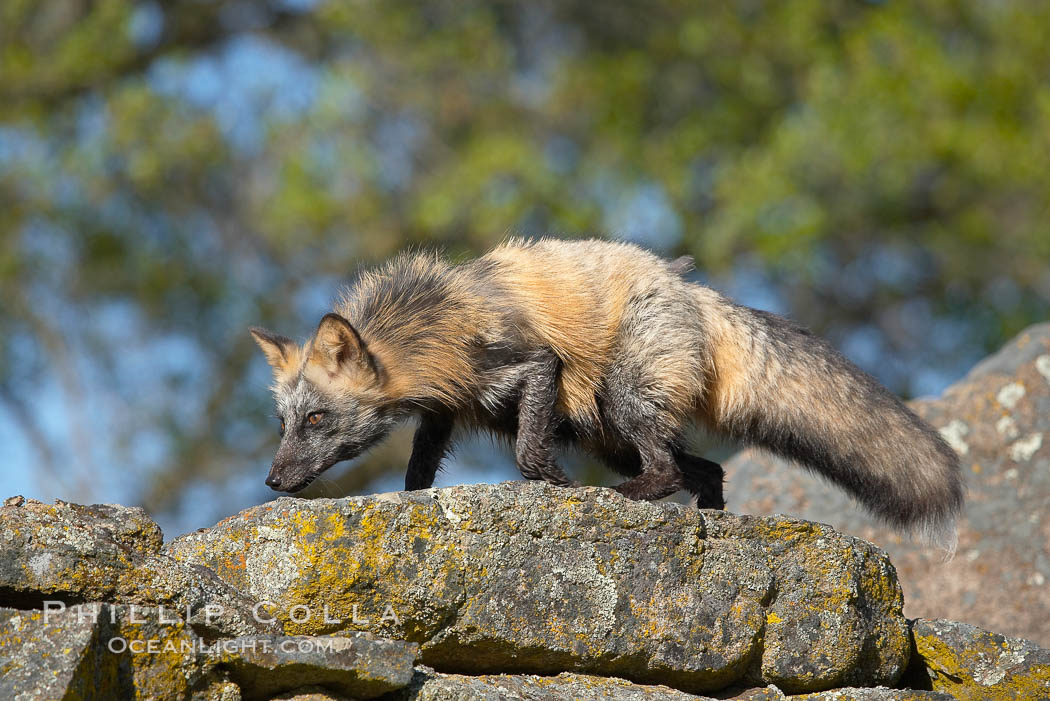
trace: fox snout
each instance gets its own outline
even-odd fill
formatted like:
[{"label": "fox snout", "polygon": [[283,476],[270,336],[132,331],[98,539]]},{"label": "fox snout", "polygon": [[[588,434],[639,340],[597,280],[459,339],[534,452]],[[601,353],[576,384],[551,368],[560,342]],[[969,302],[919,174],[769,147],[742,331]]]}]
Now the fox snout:
[{"label": "fox snout", "polygon": [[286,449],[278,450],[265,481],[266,485],[277,491],[282,491],[290,493],[299,491],[311,483],[321,471],[307,461],[302,460],[291,451]]},{"label": "fox snout", "polygon": [[274,490],[291,493],[299,491],[309,485],[318,474],[305,466],[293,465],[280,465],[275,463],[271,468],[264,483]]},{"label": "fox snout", "polygon": [[283,479],[280,473],[276,466],[272,466],[266,479],[265,480],[265,484],[275,490],[279,492],[282,488],[282,481]]}]

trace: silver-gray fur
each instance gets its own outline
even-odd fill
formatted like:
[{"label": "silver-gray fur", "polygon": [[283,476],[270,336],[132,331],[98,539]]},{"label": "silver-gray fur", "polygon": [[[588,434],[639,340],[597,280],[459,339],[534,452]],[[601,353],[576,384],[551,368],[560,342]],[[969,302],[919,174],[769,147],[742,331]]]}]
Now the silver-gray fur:
[{"label": "silver-gray fur", "polygon": [[[354,458],[383,438],[397,425],[402,416],[395,412],[367,404],[348,394],[339,395],[323,392],[299,371],[294,381],[276,387],[274,393],[277,411],[282,426],[281,441],[265,483],[273,488],[291,492],[299,491],[307,486],[324,471],[338,462]],[[308,417],[312,414],[323,415],[317,424],[310,424]]]}]

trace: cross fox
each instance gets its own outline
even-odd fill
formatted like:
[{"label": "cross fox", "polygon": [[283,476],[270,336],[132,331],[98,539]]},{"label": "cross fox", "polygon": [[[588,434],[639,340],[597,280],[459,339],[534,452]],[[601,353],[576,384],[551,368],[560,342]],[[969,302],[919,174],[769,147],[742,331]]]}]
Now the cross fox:
[{"label": "cross fox", "polygon": [[724,508],[722,467],[685,450],[684,434],[694,423],[742,443],[760,446],[794,461],[836,483],[885,522],[901,530],[919,529],[936,540],[951,539],[963,496],[957,456],[946,442],[895,396],[816,335],[777,315],[737,305],[713,290],[685,279],[692,259],[664,260],[632,244],[603,241],[509,240],[483,256],[454,266],[433,253],[404,254],[356,279],[305,346],[255,326],[250,331],[272,367],[282,440],[265,483],[277,491],[298,492],[333,464],[360,455],[411,414],[419,418],[406,475],[406,490],[430,488],[456,428],[483,429],[514,439],[517,464],[524,478],[577,487],[554,460],[557,446],[579,445],[628,479],[614,489],[630,499],[656,500],[686,488],[701,508]]}]

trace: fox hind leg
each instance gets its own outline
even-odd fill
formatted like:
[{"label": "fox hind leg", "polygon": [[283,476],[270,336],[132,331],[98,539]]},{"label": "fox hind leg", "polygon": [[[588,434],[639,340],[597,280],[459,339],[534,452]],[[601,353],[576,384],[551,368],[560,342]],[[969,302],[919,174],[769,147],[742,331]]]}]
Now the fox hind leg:
[{"label": "fox hind leg", "polygon": [[[671,444],[671,453],[683,476],[684,487],[695,497],[698,508],[724,509],[723,487],[724,473],[720,465],[689,453],[676,443]],[[599,444],[592,444],[589,448],[613,471],[629,477],[634,477],[642,474],[642,464],[640,452],[631,445],[623,445],[613,448]]]},{"label": "fox hind leg", "polygon": [[683,488],[685,478],[667,443],[661,444],[654,441],[646,441],[638,446],[642,470],[640,474],[618,485],[614,488],[628,498],[640,500],[656,500],[670,495]]},{"label": "fox hind leg", "polygon": [[[638,453],[641,472],[616,488],[626,496],[637,499],[659,499],[685,487],[698,496],[699,503],[705,507],[720,502],[720,481],[714,479],[716,465],[687,454],[678,447],[681,435],[694,408],[697,394],[705,376],[705,364],[700,343],[704,330],[691,289],[677,278],[653,282],[646,290],[631,297],[625,306],[611,364],[604,379],[601,401],[603,424],[624,443],[630,444]],[[675,276],[685,273],[687,261],[678,260],[669,268]]]},{"label": "fox hind leg", "polygon": [[724,472],[719,464],[691,454],[676,446],[672,450],[675,459],[684,477],[685,488],[696,498],[697,508],[724,509],[725,505],[723,492]]}]

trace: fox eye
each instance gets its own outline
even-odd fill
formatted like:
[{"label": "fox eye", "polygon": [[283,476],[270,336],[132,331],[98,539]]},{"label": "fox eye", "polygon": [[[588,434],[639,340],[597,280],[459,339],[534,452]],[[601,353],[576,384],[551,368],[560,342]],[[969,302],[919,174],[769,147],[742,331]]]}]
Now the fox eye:
[{"label": "fox eye", "polygon": [[308,425],[316,425],[321,422],[324,416],[324,412],[313,412],[308,414],[306,418]]}]

